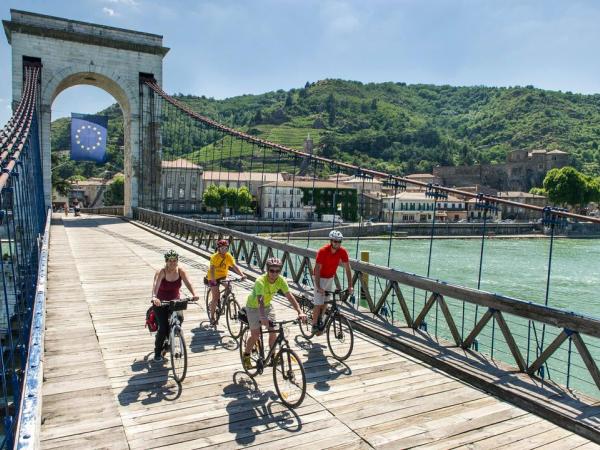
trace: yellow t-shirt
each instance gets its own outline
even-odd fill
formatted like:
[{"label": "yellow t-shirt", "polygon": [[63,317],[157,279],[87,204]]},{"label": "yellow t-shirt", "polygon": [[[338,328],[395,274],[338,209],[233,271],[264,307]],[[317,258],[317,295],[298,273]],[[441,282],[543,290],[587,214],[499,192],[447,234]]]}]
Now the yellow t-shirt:
[{"label": "yellow t-shirt", "polygon": [[[213,266],[214,266],[215,279],[223,278],[227,277],[229,268],[235,265],[235,261],[231,254],[228,251],[225,255],[221,255],[218,251],[210,257],[210,266]],[[207,278],[212,281],[210,267],[209,267]]]}]

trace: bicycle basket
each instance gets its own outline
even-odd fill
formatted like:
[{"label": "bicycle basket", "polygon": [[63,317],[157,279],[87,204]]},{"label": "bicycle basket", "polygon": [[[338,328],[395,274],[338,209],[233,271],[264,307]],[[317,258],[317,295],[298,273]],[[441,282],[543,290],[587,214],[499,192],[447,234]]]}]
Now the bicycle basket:
[{"label": "bicycle basket", "polygon": [[147,327],[148,328],[150,332],[156,332],[158,329],[158,321],[157,323],[155,312],[153,307],[151,307],[147,310],[146,314],[146,318],[145,327]]},{"label": "bicycle basket", "polygon": [[171,302],[169,307],[170,311],[177,311],[186,310],[187,308],[187,301],[175,301]]}]

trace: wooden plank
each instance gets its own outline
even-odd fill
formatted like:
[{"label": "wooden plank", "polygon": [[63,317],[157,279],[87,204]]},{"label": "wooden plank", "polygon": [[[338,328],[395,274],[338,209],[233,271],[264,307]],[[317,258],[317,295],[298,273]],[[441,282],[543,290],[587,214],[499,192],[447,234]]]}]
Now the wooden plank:
[{"label": "wooden plank", "polygon": [[531,364],[527,370],[527,373],[531,375],[537,372],[551,355],[557,350],[564,341],[568,339],[569,336],[563,329],[560,334],[555,338],[551,344],[547,347],[543,351],[537,359]]},{"label": "wooden plank", "polygon": [[[252,445],[262,448],[309,447],[369,448],[369,441],[402,445],[402,439],[435,443],[450,435],[480,432],[479,439],[495,435],[484,431],[511,417],[534,417],[514,407],[478,391],[381,341],[356,332],[354,350],[350,359],[341,364],[331,358],[324,337],[310,342],[293,337],[300,331],[295,326],[288,331],[289,340],[304,362],[308,384],[305,402],[295,412],[284,409],[276,402],[272,375],[269,371],[256,379],[256,390],[242,373],[236,343],[228,339],[224,322],[215,330],[204,328],[205,307],[187,309],[183,327],[188,346],[188,375],[181,387],[173,382],[167,367],[149,364],[154,338],[142,326],[153,273],[163,264],[162,251],[180,241],[174,236],[168,240],[125,222],[105,222],[100,218],[89,218],[92,227],[74,226],[65,228],[68,242],[63,242],[72,252],[69,270],[61,270],[53,296],[69,298],[52,312],[56,325],[52,338],[57,352],[71,352],[52,355],[54,378],[60,384],[60,374],[71,375],[75,382],[70,390],[47,397],[47,407],[60,408],[49,419],[56,428],[80,437],[92,436],[95,415],[97,425],[114,430],[110,418],[119,419],[129,448],[199,448],[204,447],[235,448]],[[81,390],[91,395],[78,397],[77,386],[83,387],[86,379],[85,364],[72,365],[68,358],[79,355],[60,334],[60,323],[66,320],[75,325],[82,319],[87,327],[77,327],[77,333],[93,348],[91,336],[97,337],[98,345],[89,361],[99,380],[105,376],[111,388]],[[207,269],[206,260],[198,257],[198,248],[184,243],[184,235],[180,247],[181,261],[202,296],[204,291],[199,282]],[[284,301],[276,300],[278,318],[293,317],[294,313]],[[236,286],[236,295],[242,300],[252,285],[249,281]],[[77,317],[70,321],[69,303],[77,305]],[[79,274],[77,282],[59,286],[74,273]],[[427,336],[411,329],[412,336],[422,336],[422,345],[429,345]],[[102,402],[111,399],[115,414]],[[44,442],[60,442],[58,437]],[[69,259],[62,255],[61,264]],[[79,408],[84,410],[77,420]],[[85,359],[89,352],[80,352]],[[89,326],[94,332],[84,331]]]},{"label": "wooden plank", "polygon": [[494,316],[504,336],[506,342],[520,371],[522,372],[526,371],[526,365],[525,361],[503,316],[500,311],[495,311]]},{"label": "wooden plank", "polygon": [[473,343],[475,339],[481,332],[485,326],[492,317],[494,312],[492,309],[488,309],[484,314],[475,327],[464,341],[462,345],[462,348],[466,349],[470,348]]},{"label": "wooden plank", "polygon": [[593,379],[599,390],[600,388],[600,371],[596,363],[590,353],[587,347],[578,333],[573,333],[572,338],[575,345],[582,359]]}]

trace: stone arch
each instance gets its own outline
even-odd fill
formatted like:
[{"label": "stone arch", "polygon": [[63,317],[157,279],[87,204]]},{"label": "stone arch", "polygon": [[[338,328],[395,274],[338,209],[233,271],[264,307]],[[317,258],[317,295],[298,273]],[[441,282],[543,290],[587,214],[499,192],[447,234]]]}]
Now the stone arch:
[{"label": "stone arch", "polygon": [[123,113],[124,127],[125,214],[130,215],[132,207],[138,206],[139,184],[150,182],[139,178],[138,163],[142,156],[140,145],[140,132],[147,124],[140,121],[140,74],[151,75],[162,86],[162,60],[169,49],[162,46],[162,36],[15,10],[11,10],[11,20],[3,23],[8,40],[12,47],[13,104],[17,103],[21,97],[24,60],[38,59],[42,65],[40,119],[42,158],[45,197],[47,205],[51,205],[51,175],[50,142],[51,106],[55,98],[67,88],[78,85],[91,85],[104,90],[115,98]]}]

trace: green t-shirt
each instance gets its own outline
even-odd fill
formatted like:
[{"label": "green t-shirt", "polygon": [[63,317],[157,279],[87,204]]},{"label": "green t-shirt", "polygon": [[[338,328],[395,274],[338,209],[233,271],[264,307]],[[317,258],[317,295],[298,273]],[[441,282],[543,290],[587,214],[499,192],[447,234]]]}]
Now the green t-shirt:
[{"label": "green t-shirt", "polygon": [[248,297],[246,306],[249,308],[258,309],[259,307],[257,296],[263,296],[264,307],[269,306],[274,295],[280,290],[283,294],[289,293],[289,287],[286,280],[280,274],[273,284],[268,281],[268,274],[264,274],[256,279],[256,281],[252,290]]}]

